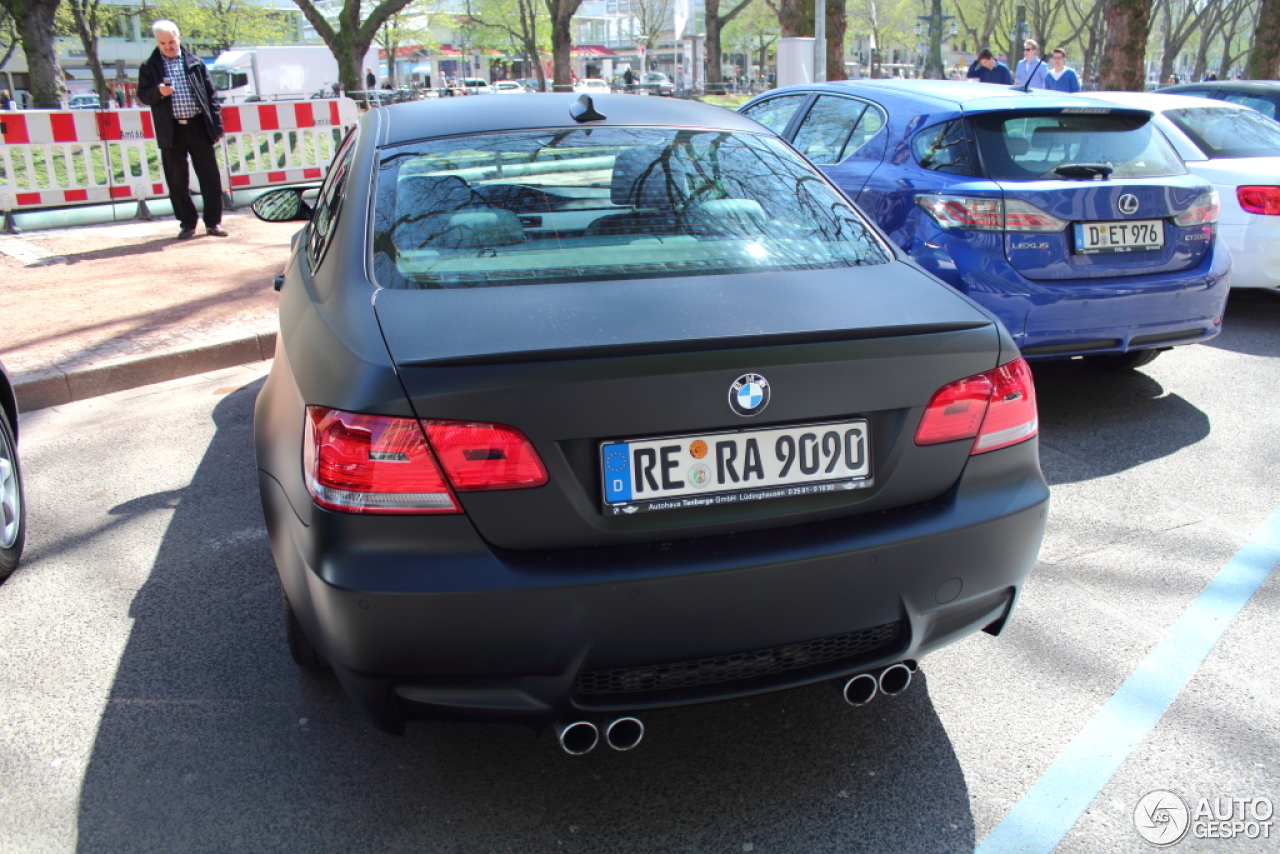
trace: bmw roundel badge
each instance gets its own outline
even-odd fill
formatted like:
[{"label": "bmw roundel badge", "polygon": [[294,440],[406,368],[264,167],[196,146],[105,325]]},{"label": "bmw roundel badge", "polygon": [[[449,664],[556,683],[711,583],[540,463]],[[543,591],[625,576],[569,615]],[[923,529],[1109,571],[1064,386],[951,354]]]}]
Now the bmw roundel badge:
[{"label": "bmw roundel badge", "polygon": [[769,382],[762,376],[753,372],[739,376],[730,387],[728,398],[730,407],[736,414],[746,417],[750,417],[756,415],[765,409],[769,402],[771,393]]}]

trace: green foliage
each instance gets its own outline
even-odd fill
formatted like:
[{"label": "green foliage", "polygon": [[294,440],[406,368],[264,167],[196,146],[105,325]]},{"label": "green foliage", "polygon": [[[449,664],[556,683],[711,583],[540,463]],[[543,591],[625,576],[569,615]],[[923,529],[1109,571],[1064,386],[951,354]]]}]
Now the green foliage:
[{"label": "green foliage", "polygon": [[292,42],[296,34],[296,16],[279,12],[248,0],[162,0],[157,5],[148,7],[147,15],[151,19],[167,18],[176,22],[181,29],[182,40],[189,43],[197,43],[222,52],[236,46],[246,46]]}]

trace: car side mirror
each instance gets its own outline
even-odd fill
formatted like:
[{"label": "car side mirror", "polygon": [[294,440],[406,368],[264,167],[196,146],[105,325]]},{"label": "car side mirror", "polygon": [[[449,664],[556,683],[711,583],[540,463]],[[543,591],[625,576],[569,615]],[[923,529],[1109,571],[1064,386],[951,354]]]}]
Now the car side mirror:
[{"label": "car side mirror", "polygon": [[282,222],[311,219],[312,209],[302,198],[303,189],[291,187],[269,191],[259,196],[252,204],[252,210],[259,219],[269,222]]}]

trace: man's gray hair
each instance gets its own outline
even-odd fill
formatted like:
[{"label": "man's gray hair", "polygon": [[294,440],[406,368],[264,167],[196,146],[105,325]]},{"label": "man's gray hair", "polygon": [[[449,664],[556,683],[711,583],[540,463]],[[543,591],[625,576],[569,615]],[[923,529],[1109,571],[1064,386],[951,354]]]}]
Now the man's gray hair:
[{"label": "man's gray hair", "polygon": [[158,37],[162,34],[170,34],[180,37],[180,33],[178,25],[173,21],[165,19],[161,19],[154,22],[152,26],[153,34]]}]

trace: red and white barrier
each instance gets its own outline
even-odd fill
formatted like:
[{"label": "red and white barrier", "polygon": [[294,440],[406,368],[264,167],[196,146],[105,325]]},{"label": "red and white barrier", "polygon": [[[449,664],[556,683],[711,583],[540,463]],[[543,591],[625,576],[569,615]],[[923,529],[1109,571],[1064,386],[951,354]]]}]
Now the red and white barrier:
[{"label": "red and white barrier", "polygon": [[[0,213],[50,207],[168,197],[168,191],[160,164],[150,108],[116,110],[0,111]],[[343,136],[358,118],[355,101],[344,99],[224,106],[222,112],[225,135],[219,146],[225,190],[320,181]]]}]

